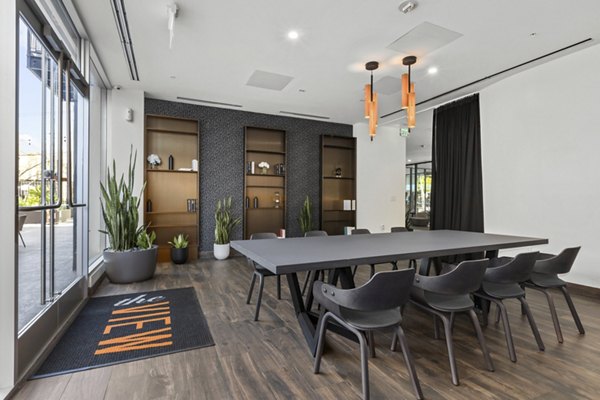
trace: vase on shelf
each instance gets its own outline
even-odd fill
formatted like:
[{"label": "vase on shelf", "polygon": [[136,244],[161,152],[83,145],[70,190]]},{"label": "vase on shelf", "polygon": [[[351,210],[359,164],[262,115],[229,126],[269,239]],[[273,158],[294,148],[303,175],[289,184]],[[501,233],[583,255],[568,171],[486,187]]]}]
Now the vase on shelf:
[{"label": "vase on shelf", "polygon": [[268,172],[268,168],[261,168],[261,174],[266,175]]}]

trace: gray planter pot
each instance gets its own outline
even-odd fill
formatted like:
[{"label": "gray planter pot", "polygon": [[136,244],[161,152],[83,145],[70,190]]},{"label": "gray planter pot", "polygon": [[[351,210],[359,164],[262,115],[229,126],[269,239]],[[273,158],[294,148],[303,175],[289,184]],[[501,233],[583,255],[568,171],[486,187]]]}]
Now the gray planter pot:
[{"label": "gray planter pot", "polygon": [[155,272],[157,263],[157,254],[158,246],[154,245],[149,249],[137,249],[120,252],[108,249],[103,252],[104,264],[106,273],[110,281],[114,283],[132,283],[147,280],[152,278]]}]

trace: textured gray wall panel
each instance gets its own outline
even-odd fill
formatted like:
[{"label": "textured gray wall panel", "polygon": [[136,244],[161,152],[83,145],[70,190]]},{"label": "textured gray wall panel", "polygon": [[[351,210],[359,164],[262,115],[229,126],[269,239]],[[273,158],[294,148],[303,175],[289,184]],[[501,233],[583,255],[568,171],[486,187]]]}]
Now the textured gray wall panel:
[{"label": "textured gray wall panel", "polygon": [[[319,197],[320,175],[320,135],[352,136],[352,126],[348,125],[211,107],[146,98],[145,103],[145,113],[195,119],[199,120],[200,134],[200,243],[202,252],[212,250],[214,235],[214,209],[218,199],[232,195],[234,216],[242,216],[244,203],[244,126],[285,130],[287,134],[287,235],[291,237],[301,235],[297,219],[299,211],[306,195],[310,197],[313,207],[314,227],[318,229],[320,201]],[[241,224],[233,233],[233,240],[242,238],[243,230]]]}]

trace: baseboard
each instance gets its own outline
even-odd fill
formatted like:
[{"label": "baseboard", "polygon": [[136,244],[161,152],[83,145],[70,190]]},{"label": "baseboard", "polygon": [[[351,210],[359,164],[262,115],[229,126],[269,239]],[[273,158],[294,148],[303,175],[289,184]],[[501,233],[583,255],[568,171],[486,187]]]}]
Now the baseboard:
[{"label": "baseboard", "polygon": [[589,297],[595,300],[600,300],[600,288],[593,287],[577,284],[572,283],[568,283],[567,287],[570,293],[578,295],[583,296]]}]

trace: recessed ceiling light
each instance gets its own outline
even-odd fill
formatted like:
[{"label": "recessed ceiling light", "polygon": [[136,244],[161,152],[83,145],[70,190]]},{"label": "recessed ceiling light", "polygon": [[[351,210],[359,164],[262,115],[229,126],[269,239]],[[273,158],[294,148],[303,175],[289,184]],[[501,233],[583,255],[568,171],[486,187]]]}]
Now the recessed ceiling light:
[{"label": "recessed ceiling light", "polygon": [[412,160],[410,159],[408,159],[407,162],[412,162]]},{"label": "recessed ceiling light", "polygon": [[535,32],[534,32],[530,33],[531,38],[532,37],[534,37],[538,34]]},{"label": "recessed ceiling light", "polygon": [[434,66],[433,66],[429,68],[427,72],[428,72],[428,74],[432,75],[437,74],[438,70],[438,68]]},{"label": "recessed ceiling light", "polygon": [[296,30],[292,30],[288,32],[287,37],[292,40],[295,40],[299,38],[299,34]]},{"label": "recessed ceiling light", "polygon": [[299,92],[304,93],[307,91],[304,89],[299,89]]},{"label": "recessed ceiling light", "polygon": [[176,76],[175,75],[171,75],[170,78],[172,79],[176,79]]}]

